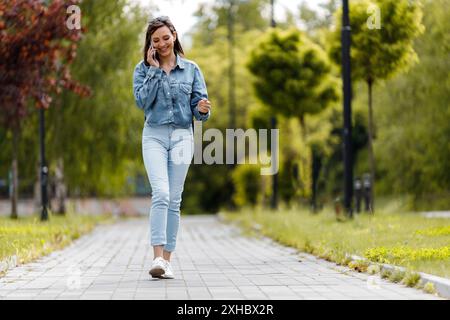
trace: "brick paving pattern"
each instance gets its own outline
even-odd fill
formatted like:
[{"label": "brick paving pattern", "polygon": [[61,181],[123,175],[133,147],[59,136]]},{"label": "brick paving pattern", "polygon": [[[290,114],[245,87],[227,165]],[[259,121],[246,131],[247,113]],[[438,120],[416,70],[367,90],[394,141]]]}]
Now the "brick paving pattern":
[{"label": "brick paving pattern", "polygon": [[152,250],[148,242],[149,236],[148,218],[119,221],[115,224],[99,226],[91,234],[81,237],[63,250],[55,252],[32,263],[14,268],[0,279],[0,299],[157,299],[198,299],[202,300],[213,299],[316,299],[439,299],[439,297],[381,279],[377,276],[362,274],[278,244],[266,238],[250,238],[242,235],[236,227],[222,223],[214,216],[182,216],[176,251],[173,255],[172,263],[176,279],[152,279],[148,273],[153,256]]}]

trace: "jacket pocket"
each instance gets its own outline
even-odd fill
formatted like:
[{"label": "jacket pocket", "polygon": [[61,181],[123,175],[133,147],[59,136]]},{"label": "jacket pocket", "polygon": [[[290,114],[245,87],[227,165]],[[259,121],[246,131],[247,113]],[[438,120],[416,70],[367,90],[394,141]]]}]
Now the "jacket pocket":
[{"label": "jacket pocket", "polygon": [[192,91],[192,87],[190,84],[184,83],[179,83],[178,98],[179,103],[184,106],[185,105],[190,106],[190,100]]},{"label": "jacket pocket", "polygon": [[179,86],[180,86],[180,90],[186,94],[189,94],[189,96],[192,92],[192,86],[190,84],[186,83],[180,83]]}]

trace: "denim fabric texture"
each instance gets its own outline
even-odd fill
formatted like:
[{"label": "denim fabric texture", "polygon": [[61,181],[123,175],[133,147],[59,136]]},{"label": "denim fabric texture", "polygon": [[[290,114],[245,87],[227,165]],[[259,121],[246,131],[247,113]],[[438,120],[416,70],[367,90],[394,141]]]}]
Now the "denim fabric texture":
[{"label": "denim fabric texture", "polygon": [[210,117],[211,111],[204,113],[199,112],[197,105],[202,98],[207,99],[208,97],[205,81],[202,73],[199,67],[195,63],[176,54],[176,64],[169,74],[160,68],[152,66],[146,66],[143,60],[137,64],[134,71],[133,80],[133,89],[135,101],[137,106],[144,111],[146,123],[156,125],[172,123],[178,126],[186,128],[191,125],[193,116],[196,120],[205,121]]},{"label": "denim fabric texture", "polygon": [[151,186],[152,190],[152,202],[150,214],[150,243],[152,246],[163,245],[165,250],[171,252],[175,249],[180,220],[180,208],[185,179],[194,153],[194,140],[191,128],[183,128],[173,124],[153,125],[145,124],[142,136],[142,151],[144,163]]}]

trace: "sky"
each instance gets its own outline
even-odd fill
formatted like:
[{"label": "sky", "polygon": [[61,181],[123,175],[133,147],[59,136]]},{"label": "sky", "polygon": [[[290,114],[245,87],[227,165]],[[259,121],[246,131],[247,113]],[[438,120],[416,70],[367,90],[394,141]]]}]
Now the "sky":
[{"label": "sky", "polygon": [[[174,24],[181,39],[194,25],[196,23],[196,19],[193,15],[200,3],[214,3],[216,0],[160,0],[158,1],[152,1],[159,7],[159,11],[153,13],[155,16],[166,15],[171,19]],[[284,20],[286,9],[297,14],[300,3],[306,0],[275,0],[275,20]],[[308,0],[308,5],[313,8],[317,8],[318,4],[325,1],[323,0]],[[146,0],[132,0],[138,2],[145,6],[150,1]]]}]

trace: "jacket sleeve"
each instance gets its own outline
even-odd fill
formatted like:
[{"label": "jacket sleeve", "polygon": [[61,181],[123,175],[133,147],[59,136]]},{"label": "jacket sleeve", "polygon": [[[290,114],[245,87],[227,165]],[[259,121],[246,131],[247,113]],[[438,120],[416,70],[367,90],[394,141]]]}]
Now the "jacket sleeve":
[{"label": "jacket sleeve", "polygon": [[211,112],[209,109],[208,113],[203,113],[199,112],[197,105],[201,99],[207,99],[208,97],[207,90],[204,78],[202,72],[196,64],[194,72],[194,78],[191,99],[191,109],[194,116],[197,120],[206,121],[210,116]]},{"label": "jacket sleeve", "polygon": [[136,104],[139,108],[144,110],[150,107],[155,100],[160,83],[162,73],[162,69],[152,66],[151,65],[148,69],[144,67],[144,65],[140,63],[136,67],[134,71],[133,80],[133,91]]}]

